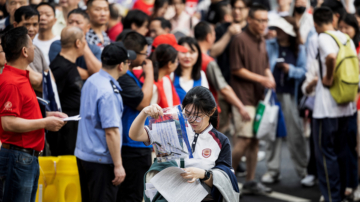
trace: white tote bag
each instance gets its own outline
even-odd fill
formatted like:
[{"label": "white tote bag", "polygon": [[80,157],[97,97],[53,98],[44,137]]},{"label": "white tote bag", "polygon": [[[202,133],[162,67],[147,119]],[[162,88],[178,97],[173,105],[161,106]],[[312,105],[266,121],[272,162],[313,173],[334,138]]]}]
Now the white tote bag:
[{"label": "white tote bag", "polygon": [[263,114],[256,137],[261,140],[267,140],[274,141],[276,137],[277,125],[278,124],[279,106],[275,105],[275,103],[274,99],[272,95],[272,90],[268,90],[268,91],[265,97],[264,101],[261,101],[265,106],[264,114]]}]

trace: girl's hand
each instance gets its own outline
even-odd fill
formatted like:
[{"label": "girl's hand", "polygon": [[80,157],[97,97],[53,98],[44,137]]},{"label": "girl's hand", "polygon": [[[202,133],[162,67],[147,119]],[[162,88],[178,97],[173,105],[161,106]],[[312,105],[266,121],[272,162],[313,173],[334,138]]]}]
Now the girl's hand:
[{"label": "girl's hand", "polygon": [[158,105],[157,104],[153,104],[151,105],[147,107],[146,107],[142,110],[146,115],[156,119],[160,117],[158,116],[163,116],[163,112],[162,108]]},{"label": "girl's hand", "polygon": [[188,167],[190,168],[186,168],[182,169],[187,173],[182,173],[181,176],[185,179],[192,179],[187,182],[192,183],[194,182],[198,179],[204,179],[205,177],[205,172],[207,172],[203,169],[192,167]]}]

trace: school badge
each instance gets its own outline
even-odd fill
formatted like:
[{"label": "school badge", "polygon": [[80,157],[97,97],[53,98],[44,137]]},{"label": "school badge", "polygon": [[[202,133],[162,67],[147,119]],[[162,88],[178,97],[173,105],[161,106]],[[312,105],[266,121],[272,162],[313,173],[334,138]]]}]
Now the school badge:
[{"label": "school badge", "polygon": [[205,149],[203,149],[202,154],[203,157],[205,158],[209,158],[211,155],[211,149],[207,148]]}]

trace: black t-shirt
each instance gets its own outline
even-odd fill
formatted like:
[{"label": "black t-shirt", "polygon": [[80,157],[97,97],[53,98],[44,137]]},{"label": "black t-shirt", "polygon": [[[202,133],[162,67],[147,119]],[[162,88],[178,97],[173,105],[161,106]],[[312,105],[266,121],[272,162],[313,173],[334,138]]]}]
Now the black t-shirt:
[{"label": "black t-shirt", "polygon": [[126,74],[125,74],[117,80],[119,83],[122,89],[120,92],[121,95],[123,100],[123,104],[128,106],[136,110],[136,109],[143,99],[144,95],[141,88],[137,85],[136,81],[130,75]]},{"label": "black t-shirt", "polygon": [[[230,83],[231,74],[230,65],[230,59],[229,61],[230,53],[230,46],[232,39],[231,39],[227,46],[224,50],[224,52],[217,57],[217,62],[224,77],[227,83]],[[218,25],[215,30],[216,34],[216,42],[221,39],[224,34],[228,31],[228,27],[232,24],[230,23],[224,23],[219,25]],[[246,27],[246,26],[241,30],[244,31]]]},{"label": "black t-shirt", "polygon": [[[276,84],[276,92],[279,93],[289,93],[293,95],[294,95],[295,91],[295,79],[291,78],[289,78],[288,74],[286,74],[279,68],[276,65],[273,72],[274,77]],[[283,58],[285,63],[289,64],[296,65],[297,58],[296,57],[294,53],[291,49],[290,47],[285,47],[279,46],[279,54],[278,58]]]},{"label": "black t-shirt", "polygon": [[77,65],[66,59],[62,55],[58,54],[55,59],[51,62],[50,67],[56,81],[58,91],[61,105],[63,109],[80,110],[80,105],[81,89],[83,85],[83,82],[77,69]]}]

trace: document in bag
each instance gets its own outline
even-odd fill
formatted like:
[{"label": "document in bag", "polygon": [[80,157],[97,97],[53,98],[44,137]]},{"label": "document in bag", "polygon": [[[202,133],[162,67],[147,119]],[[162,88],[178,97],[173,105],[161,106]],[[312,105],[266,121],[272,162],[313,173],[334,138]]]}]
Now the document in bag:
[{"label": "document in bag", "polygon": [[182,178],[181,174],[186,172],[177,167],[170,167],[163,170],[154,176],[150,181],[159,193],[169,202],[199,202],[203,200],[209,193],[200,182],[199,180],[193,183],[189,183],[187,179]]}]

